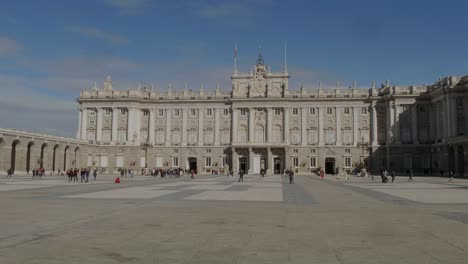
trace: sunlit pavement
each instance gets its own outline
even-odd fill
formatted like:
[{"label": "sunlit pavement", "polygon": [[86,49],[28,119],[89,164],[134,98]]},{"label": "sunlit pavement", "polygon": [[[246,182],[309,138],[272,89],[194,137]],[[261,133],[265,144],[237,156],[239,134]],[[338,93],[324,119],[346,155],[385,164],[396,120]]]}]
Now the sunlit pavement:
[{"label": "sunlit pavement", "polygon": [[450,184],[446,178],[430,178],[414,177],[414,182],[408,182],[405,176],[398,177],[395,183],[382,183],[379,176],[374,179],[350,176],[348,183],[343,177],[327,176],[324,181],[315,176],[295,176],[295,183],[290,185],[287,177],[279,175],[268,175],[264,178],[254,175],[246,175],[243,182],[238,182],[238,178],[217,175],[163,179],[139,176],[124,178],[120,184],[113,183],[115,176],[99,175],[96,182],[70,183],[65,176],[46,176],[42,180],[23,175],[10,179],[0,178],[0,226],[0,263],[282,263],[465,263],[468,258],[468,180],[456,179]]}]

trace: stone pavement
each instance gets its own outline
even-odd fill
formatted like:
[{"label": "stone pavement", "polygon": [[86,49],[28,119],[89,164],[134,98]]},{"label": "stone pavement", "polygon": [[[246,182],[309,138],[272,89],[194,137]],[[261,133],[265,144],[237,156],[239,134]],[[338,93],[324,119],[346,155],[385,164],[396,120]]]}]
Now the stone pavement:
[{"label": "stone pavement", "polygon": [[113,184],[113,176],[101,176],[96,183],[79,184],[66,182],[64,177],[48,177],[42,180],[32,180],[27,177],[17,177],[12,180],[0,179],[0,263],[229,263],[465,263],[468,258],[468,211],[466,195],[468,182],[456,179],[454,184],[448,184],[446,179],[434,178],[415,178],[415,182],[409,184],[403,176],[392,185],[373,182],[368,179],[352,177],[350,182],[328,177],[323,181],[315,177],[297,175],[293,185],[288,184],[286,176],[270,175],[264,178],[246,175],[244,183],[237,183],[237,177],[213,176],[202,176],[195,179],[156,179],[141,177],[123,179],[121,184]]}]

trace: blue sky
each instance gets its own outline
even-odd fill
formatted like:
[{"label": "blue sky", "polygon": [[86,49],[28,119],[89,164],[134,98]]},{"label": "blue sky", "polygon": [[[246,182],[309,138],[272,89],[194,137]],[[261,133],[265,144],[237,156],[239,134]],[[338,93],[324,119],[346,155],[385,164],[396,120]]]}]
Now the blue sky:
[{"label": "blue sky", "polygon": [[233,63],[233,44],[237,41],[239,70],[248,71],[255,61],[260,44],[267,64],[274,70],[282,70],[283,46],[287,40],[288,52],[288,66],[291,76],[291,89],[298,88],[302,82],[306,88],[315,89],[320,81],[325,85],[334,85],[337,79],[347,87],[355,79],[360,87],[367,87],[373,79],[379,84],[388,79],[393,85],[431,84],[441,76],[466,74],[468,66],[466,57],[468,38],[467,19],[468,1],[357,1],[279,1],[267,0],[245,1],[183,1],[179,0],[165,1],[151,0],[9,1],[1,0],[0,8],[0,126],[38,131],[74,137],[78,122],[75,99],[81,90],[91,87],[95,81],[100,86],[107,75],[111,75],[116,89],[127,89],[141,83],[153,84],[159,89],[166,89],[169,83],[180,88],[186,82],[196,90],[202,82],[205,87],[214,87],[219,82],[227,91]]}]

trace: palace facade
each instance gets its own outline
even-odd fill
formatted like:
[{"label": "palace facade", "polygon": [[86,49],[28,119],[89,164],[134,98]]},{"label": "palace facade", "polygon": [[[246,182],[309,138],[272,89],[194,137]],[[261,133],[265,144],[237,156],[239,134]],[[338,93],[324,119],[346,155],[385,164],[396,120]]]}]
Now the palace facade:
[{"label": "palace facade", "polygon": [[[180,167],[186,169],[194,169],[201,173],[231,169],[235,172],[243,170],[249,173],[257,173],[263,168],[269,173],[279,173],[292,167],[297,173],[311,173],[322,167],[328,174],[339,168],[354,172],[365,166],[376,171],[382,168],[393,170],[400,174],[411,168],[418,174],[438,174],[440,170],[454,169],[458,175],[468,175],[468,76],[443,78],[432,85],[396,86],[387,82],[378,87],[373,83],[368,89],[356,88],[354,83],[350,88],[323,89],[319,87],[314,89],[303,88],[291,90],[289,86],[289,74],[285,65],[283,72],[272,73],[260,54],[256,63],[249,73],[240,73],[235,70],[231,77],[232,85],[231,91],[222,91],[219,86],[209,90],[201,86],[198,92],[187,89],[177,91],[170,86],[163,92],[148,87],[126,90],[114,90],[110,76],[101,88],[96,87],[82,91],[77,101],[79,105],[79,127],[76,140],[72,142],[75,149],[79,147],[79,160],[67,160],[60,157],[59,168],[93,166],[114,173],[123,168],[163,168]],[[19,161],[13,157],[13,152],[18,153],[17,147],[22,146],[22,151],[28,151],[28,141],[15,143],[0,132],[0,147],[3,151],[2,170],[15,165],[20,172],[27,167],[22,164],[32,161]],[[57,170],[57,166],[45,169]]]}]

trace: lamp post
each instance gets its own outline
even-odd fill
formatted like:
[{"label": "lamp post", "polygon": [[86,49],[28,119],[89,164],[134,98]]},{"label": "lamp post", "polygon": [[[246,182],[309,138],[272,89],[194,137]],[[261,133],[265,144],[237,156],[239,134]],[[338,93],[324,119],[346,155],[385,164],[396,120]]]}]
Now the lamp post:
[{"label": "lamp post", "polygon": [[149,168],[148,167],[147,156],[148,147],[149,148],[153,147],[153,145],[151,142],[150,144],[147,138],[146,141],[140,144],[141,148],[141,149],[145,150],[145,169]]}]

